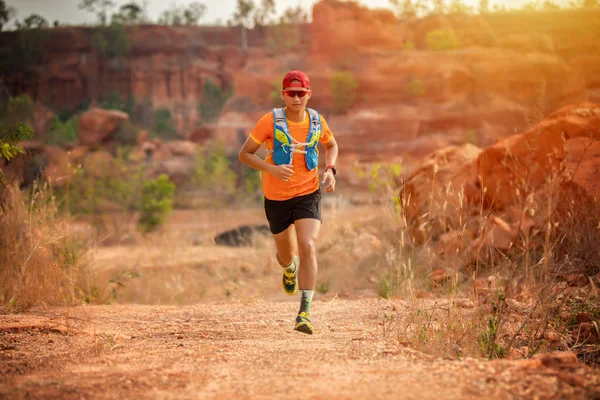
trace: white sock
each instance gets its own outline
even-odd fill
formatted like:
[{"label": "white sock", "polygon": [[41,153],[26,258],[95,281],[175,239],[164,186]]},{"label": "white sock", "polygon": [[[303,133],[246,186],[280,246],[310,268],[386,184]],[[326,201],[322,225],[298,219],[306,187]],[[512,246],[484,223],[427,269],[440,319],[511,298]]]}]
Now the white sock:
[{"label": "white sock", "polygon": [[[292,260],[289,265],[281,265],[281,261],[280,264],[285,270],[285,272],[290,273],[296,272],[295,271],[297,267],[296,262],[296,257],[295,255],[292,259]],[[279,261],[279,257],[277,256],[278,261]]]},{"label": "white sock", "polygon": [[309,315],[312,299],[314,294],[314,290],[304,290],[300,290],[301,295],[300,308],[298,313],[305,312]]}]

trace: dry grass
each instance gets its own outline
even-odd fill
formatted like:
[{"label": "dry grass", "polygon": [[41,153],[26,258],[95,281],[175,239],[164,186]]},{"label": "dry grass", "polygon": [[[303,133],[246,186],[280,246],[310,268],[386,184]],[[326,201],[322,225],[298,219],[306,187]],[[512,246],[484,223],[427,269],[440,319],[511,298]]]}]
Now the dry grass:
[{"label": "dry grass", "polygon": [[[436,182],[434,169],[427,212],[416,216],[408,214],[411,198],[402,195],[398,205],[397,194],[402,191],[391,177],[379,188],[375,197],[386,200],[395,216],[379,222],[379,230],[384,232],[380,249],[356,266],[368,275],[375,276],[371,286],[383,298],[406,298],[410,307],[383,315],[380,322],[383,337],[398,344],[441,356],[526,357],[541,352],[556,350],[574,350],[583,361],[593,364],[600,362],[600,310],[597,284],[600,268],[597,250],[600,246],[600,201],[587,197],[584,205],[582,194],[569,191],[569,178],[559,174],[560,168],[547,179],[545,187],[534,190],[526,182],[520,186],[519,202],[509,214],[521,217],[511,221],[518,229],[509,247],[498,248],[491,240],[477,240],[493,234],[495,216],[506,218],[506,214],[480,204],[466,204],[462,189],[455,190]],[[536,219],[533,227],[523,225],[529,219]],[[431,307],[431,297],[441,299]]]},{"label": "dry grass", "polygon": [[58,217],[57,208],[49,188],[34,189],[30,200],[16,187],[7,187],[4,194],[4,201],[0,208],[0,312],[6,312],[22,310],[34,305],[43,304],[73,304],[85,298],[89,280],[84,249],[88,243],[72,234],[67,220]]}]

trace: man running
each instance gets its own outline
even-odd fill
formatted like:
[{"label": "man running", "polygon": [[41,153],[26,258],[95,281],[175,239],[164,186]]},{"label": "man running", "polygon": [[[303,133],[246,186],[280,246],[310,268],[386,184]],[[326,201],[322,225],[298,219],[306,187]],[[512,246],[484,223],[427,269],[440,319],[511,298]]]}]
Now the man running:
[{"label": "man running", "polygon": [[[322,182],[325,192],[333,192],[335,188],[336,161],[338,154],[338,146],[324,118],[314,110],[305,108],[312,94],[309,78],[305,73],[296,70],[288,72],[283,79],[280,95],[286,107],[275,109],[260,119],[239,152],[239,160],[251,167],[263,172],[263,185],[265,212],[276,246],[278,263],[283,267],[283,288],[288,295],[295,295],[299,286],[301,295],[300,306],[294,329],[311,335],[313,331],[309,316],[317,276],[316,242],[321,226],[321,193],[318,172],[318,144],[322,143],[325,148],[325,169]],[[269,154],[265,161],[254,154],[264,142]]]}]

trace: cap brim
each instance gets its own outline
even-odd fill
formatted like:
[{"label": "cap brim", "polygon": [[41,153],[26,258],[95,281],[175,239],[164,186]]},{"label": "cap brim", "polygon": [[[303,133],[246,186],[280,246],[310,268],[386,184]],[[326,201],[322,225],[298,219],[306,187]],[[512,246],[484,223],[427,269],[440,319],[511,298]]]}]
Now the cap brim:
[{"label": "cap brim", "polygon": [[311,89],[301,86],[302,85],[298,86],[289,86],[282,89],[283,90],[290,90],[301,91],[305,91],[307,92]]}]

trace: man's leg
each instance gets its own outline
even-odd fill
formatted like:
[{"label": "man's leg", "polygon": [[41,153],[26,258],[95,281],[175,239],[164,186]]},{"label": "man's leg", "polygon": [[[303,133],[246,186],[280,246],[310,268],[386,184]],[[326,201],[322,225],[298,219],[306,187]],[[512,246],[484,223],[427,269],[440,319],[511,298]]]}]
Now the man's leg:
[{"label": "man's leg", "polygon": [[316,241],[320,231],[321,223],[318,219],[308,218],[303,218],[295,221],[296,230],[299,254],[302,265],[299,272],[299,283],[301,295],[300,307],[296,321],[295,329],[304,333],[313,334],[313,329],[309,317],[311,303],[316,283],[317,270],[316,249]]},{"label": "man's leg", "polygon": [[290,225],[286,230],[280,233],[273,235],[275,244],[277,251],[276,256],[279,263],[284,269],[282,284],[285,292],[290,295],[296,294],[297,288],[297,280],[299,260],[298,261],[297,252],[296,241],[294,225]]},{"label": "man's leg", "polygon": [[302,266],[299,272],[299,288],[306,290],[314,290],[316,285],[317,268],[316,249],[316,243],[321,227],[321,221],[310,218],[299,219],[294,222],[296,231],[299,255]]}]

